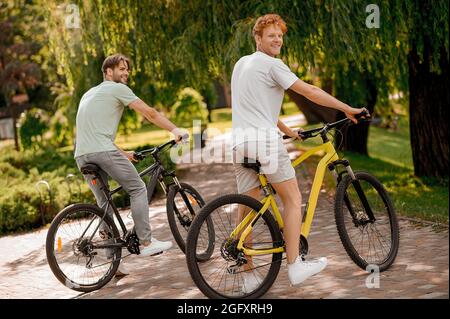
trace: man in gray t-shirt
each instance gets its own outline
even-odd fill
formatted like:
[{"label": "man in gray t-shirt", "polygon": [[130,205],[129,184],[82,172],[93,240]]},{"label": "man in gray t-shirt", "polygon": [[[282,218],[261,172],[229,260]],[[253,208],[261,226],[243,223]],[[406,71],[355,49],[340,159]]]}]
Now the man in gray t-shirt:
[{"label": "man in gray t-shirt", "polygon": [[[260,198],[259,180],[253,170],[241,166],[244,156],[261,161],[261,170],[272,184],[283,203],[284,209],[283,217],[285,226],[283,232],[285,241],[288,266],[288,277],[293,285],[298,284],[325,268],[327,261],[324,257],[314,261],[303,261],[299,256],[299,242],[302,216],[301,195],[288,154],[281,140],[279,130],[290,137],[298,138],[298,134],[278,120],[285,90],[290,89],[318,104],[336,109],[345,113],[347,117],[356,122],[354,115],[361,113],[361,109],[353,108],[331,96],[319,88],[301,81],[281,60],[276,58],[280,53],[283,42],[283,36],[287,29],[285,22],[277,14],[268,14],[258,18],[253,29],[253,34],[256,44],[256,53],[243,57],[234,65],[231,84],[232,101],[233,155],[238,191],[255,198]],[[252,257],[247,257],[247,262],[244,266],[244,292],[248,294],[261,284],[261,279],[253,269]],[[241,221],[245,215],[244,208],[240,206],[238,216]]]},{"label": "man in gray t-shirt", "polygon": [[[118,182],[130,196],[132,217],[135,225],[135,230],[140,242],[140,256],[152,255],[168,249],[173,245],[170,241],[163,242],[152,237],[149,216],[146,186],[138,174],[137,169],[130,163],[134,160],[134,152],[122,150],[114,143],[118,127],[124,108],[128,107],[141,114],[152,123],[173,133],[176,139],[180,141],[183,134],[181,130],[161,114],[138,98],[127,85],[129,70],[129,59],[122,55],[116,54],[106,58],[102,67],[104,78],[103,82],[87,91],[81,98],[76,119],[76,135],[75,158],[79,168],[88,163],[96,164],[100,169],[100,175],[107,184],[108,175]],[[98,206],[105,209],[107,200],[99,187],[99,183],[91,184],[92,176],[85,176],[95,196]],[[128,273],[122,262],[117,272],[124,275]],[[103,236],[108,233],[104,222],[99,232]],[[110,207],[107,212],[112,216],[112,211]]]}]

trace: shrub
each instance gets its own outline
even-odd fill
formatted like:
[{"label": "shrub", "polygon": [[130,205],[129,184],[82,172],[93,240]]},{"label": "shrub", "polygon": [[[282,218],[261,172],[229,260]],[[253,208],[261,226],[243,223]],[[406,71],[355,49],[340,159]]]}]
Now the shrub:
[{"label": "shrub", "polygon": [[22,146],[26,149],[34,148],[35,149],[41,146],[43,141],[42,137],[47,129],[48,116],[45,111],[41,109],[37,109],[33,108],[24,112],[21,117],[19,121],[19,131],[20,139]]},{"label": "shrub", "polygon": [[172,107],[173,112],[172,117],[177,126],[184,127],[190,127],[193,125],[192,120],[200,120],[204,123],[206,123],[208,114],[206,103],[204,103],[202,95],[195,90],[189,87],[183,89],[178,95],[177,101],[175,103]]},{"label": "shrub", "polygon": [[[78,169],[71,153],[59,153],[55,150],[50,148],[34,151],[17,152],[11,148],[5,148],[0,155],[0,172],[2,177],[0,181],[0,234],[32,229],[43,225],[43,217],[45,223],[49,223],[57,213],[69,204],[79,202],[96,203],[93,195]],[[124,190],[112,197],[117,207],[128,207],[130,203],[128,194]],[[160,159],[168,170],[176,168],[170,159],[169,153],[161,153]],[[141,171],[152,163],[152,159],[148,158],[136,165],[137,170]],[[50,185],[50,194],[44,186],[37,188],[35,184],[44,179]],[[152,145],[143,145],[136,150],[139,150],[152,147]],[[74,174],[73,178],[65,179],[69,173]],[[118,185],[114,182],[110,182],[111,188]]]}]

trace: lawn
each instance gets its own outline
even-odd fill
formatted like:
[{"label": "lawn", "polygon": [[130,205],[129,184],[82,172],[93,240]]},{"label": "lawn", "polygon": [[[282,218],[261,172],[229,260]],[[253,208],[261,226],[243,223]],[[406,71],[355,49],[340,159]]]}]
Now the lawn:
[{"label": "lawn", "polygon": [[[353,170],[360,170],[369,172],[376,176],[384,185],[390,194],[397,212],[401,215],[438,222],[448,223],[449,212],[448,181],[441,181],[430,179],[421,179],[414,176],[412,158],[409,137],[409,126],[406,119],[402,118],[399,122],[399,127],[397,131],[393,131],[373,126],[370,127],[368,145],[369,157],[355,153],[347,152],[342,155],[349,160]],[[298,143],[298,147],[305,150],[320,144],[320,137]],[[335,183],[330,173],[325,180],[325,187],[332,193],[335,188]],[[319,157],[311,158],[308,168],[313,168],[308,170],[309,174],[313,174],[315,165],[318,163]]]},{"label": "lawn", "polygon": [[[448,222],[449,208],[448,181],[426,180],[418,178],[413,175],[413,167],[409,137],[409,126],[406,117],[401,117],[399,123],[397,132],[374,126],[370,126],[368,145],[369,157],[348,152],[343,156],[349,160],[354,170],[363,170],[371,173],[381,180],[391,195],[398,213],[402,215],[421,218],[433,221]],[[132,135],[127,136],[119,135],[116,142],[122,148],[131,150],[146,144],[161,144],[171,139],[171,134],[152,125],[147,123],[138,130],[134,131]],[[207,124],[209,129],[216,129],[215,134],[210,131],[209,138],[216,134],[226,133],[231,127],[231,108],[212,110],[212,122]],[[317,145],[321,142],[320,137],[298,143],[298,148],[307,149]],[[298,113],[295,103],[286,103],[282,117]],[[335,188],[333,179],[328,173],[325,182],[325,186],[331,194]],[[313,157],[307,165],[313,168],[309,173],[314,174],[314,168],[318,161],[318,157]],[[70,151],[74,148],[70,146],[59,151]],[[305,129],[318,126],[316,125],[307,125]],[[189,132],[192,136],[192,127]]]},{"label": "lawn", "polygon": [[[399,120],[398,130],[394,131],[374,126],[370,126],[368,145],[369,157],[348,152],[343,156],[348,159],[355,170],[362,170],[370,172],[382,181],[392,198],[396,209],[399,214],[412,217],[417,217],[433,221],[448,222],[449,205],[448,188],[448,180],[443,182],[432,180],[423,180],[413,175],[413,167],[409,136],[409,127],[406,116]],[[170,138],[170,134],[157,128],[151,124],[146,124],[131,136],[117,138],[117,144],[129,150],[146,143],[156,144],[163,143]],[[217,129],[216,134],[227,132],[231,127],[231,108],[212,110],[212,122],[208,124],[208,128]],[[299,113],[294,103],[285,103],[284,108],[285,113],[282,117]],[[307,149],[317,145],[321,142],[320,138],[298,143],[299,148]],[[329,173],[324,186],[332,193],[335,187],[333,179]],[[318,157],[311,159],[309,166],[314,167],[318,160]],[[316,125],[307,125],[305,129],[318,126]],[[215,134],[209,134],[210,138]]]}]

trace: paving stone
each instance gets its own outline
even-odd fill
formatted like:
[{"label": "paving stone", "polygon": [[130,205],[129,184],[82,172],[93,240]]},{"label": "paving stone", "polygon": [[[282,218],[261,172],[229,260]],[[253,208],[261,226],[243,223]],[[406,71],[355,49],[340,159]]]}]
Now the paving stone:
[{"label": "paving stone", "polygon": [[[333,204],[324,196],[320,196],[309,239],[310,253],[309,257],[314,258],[327,255],[329,262],[327,268],[298,287],[291,287],[287,277],[287,268],[284,260],[274,285],[262,298],[314,299],[319,298],[371,299],[448,298],[449,258],[448,230],[437,232],[431,227],[421,227],[401,218],[399,220],[401,231],[400,247],[396,261],[391,268],[380,274],[380,288],[369,289],[365,284],[369,274],[355,264],[347,255],[337,234],[333,213]],[[2,275],[0,286],[0,298],[80,298],[85,299],[108,298],[137,298],[141,299],[172,298],[176,299],[205,298],[191,278],[187,268],[185,256],[176,246],[160,256],[144,258],[128,257],[123,261],[132,272],[120,280],[114,279],[100,290],[86,294],[74,291],[61,284],[51,272],[46,260],[45,251],[45,240],[48,227],[24,234],[0,237],[0,271]],[[179,179],[192,185],[202,194],[207,201],[218,195],[237,192],[233,169],[231,164],[182,164],[179,170]],[[167,221],[165,210],[165,199],[159,198],[152,203],[150,210],[151,222],[155,237],[161,240],[173,240]],[[309,181],[299,175],[300,188],[305,192]],[[127,224],[132,225],[127,218],[129,211],[122,212]],[[211,176],[220,176],[220,181],[211,180]]]}]

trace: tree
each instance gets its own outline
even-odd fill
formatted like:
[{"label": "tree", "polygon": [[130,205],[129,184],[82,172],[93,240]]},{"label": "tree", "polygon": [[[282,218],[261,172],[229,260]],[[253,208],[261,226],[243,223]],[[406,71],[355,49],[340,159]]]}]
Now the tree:
[{"label": "tree", "polygon": [[38,43],[30,38],[26,31],[27,24],[32,19],[26,14],[30,12],[20,10],[12,3],[0,3],[0,27],[1,31],[0,36],[0,103],[3,102],[7,109],[9,114],[13,119],[15,146],[18,151],[19,149],[17,127],[16,123],[21,111],[27,106],[24,104],[18,104],[14,103],[14,97],[21,95],[24,102],[29,102],[28,92],[36,88],[39,84],[41,80],[41,74],[40,69],[36,63],[32,60],[32,56],[38,52],[40,48]]},{"label": "tree", "polygon": [[412,22],[408,30],[408,54],[410,117],[410,134],[415,174],[421,176],[448,177],[449,171],[449,124],[448,119],[450,102],[449,83],[449,73],[448,18],[449,5],[447,1],[427,1],[414,1],[411,8]]},{"label": "tree", "polygon": [[[113,2],[102,0],[92,3],[78,0],[83,29],[80,38],[85,63],[90,56],[97,57],[119,51],[131,56],[135,68],[131,75],[142,89],[141,93],[155,103],[163,101],[171,106],[180,88],[190,86],[200,91],[214,78],[229,78],[234,64],[240,57],[255,51],[251,31],[257,16],[272,12],[280,14],[289,26],[281,56],[289,66],[298,65],[294,71],[304,74],[314,69],[322,70],[320,76],[333,82],[334,94],[353,106],[367,106],[376,113],[376,105],[387,105],[389,93],[395,91],[410,92],[411,141],[416,175],[448,176],[448,125],[442,122],[448,111],[448,68],[448,1],[379,0],[376,6],[367,0],[340,1],[334,0],[286,0],[256,1],[153,0],[151,6],[141,1],[129,1]],[[344,148],[366,154],[368,126],[348,130],[344,137]],[[75,59],[62,59],[73,68]],[[326,115],[310,113],[319,119]],[[423,121],[426,132],[419,127]],[[440,139],[438,147],[432,142]],[[428,83],[437,83],[432,88]]]}]

